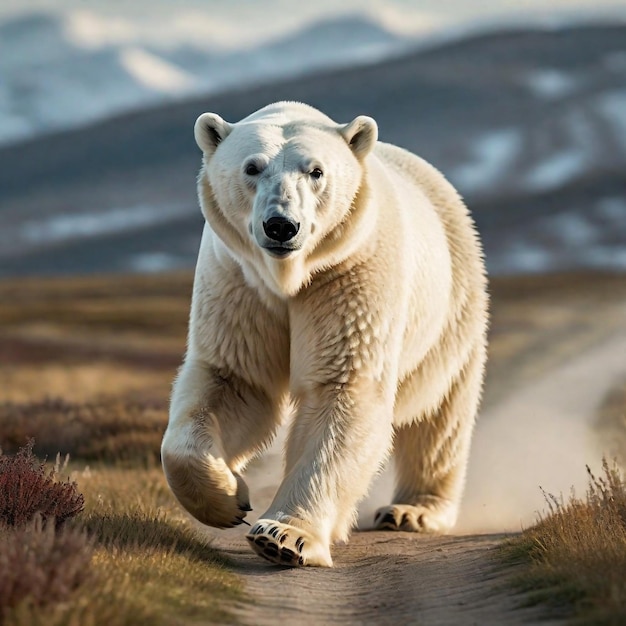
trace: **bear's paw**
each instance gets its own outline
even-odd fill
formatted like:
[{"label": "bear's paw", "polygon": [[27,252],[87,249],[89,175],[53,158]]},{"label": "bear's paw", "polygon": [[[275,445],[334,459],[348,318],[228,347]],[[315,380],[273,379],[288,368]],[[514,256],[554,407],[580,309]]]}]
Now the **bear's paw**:
[{"label": "bear's paw", "polygon": [[173,493],[185,509],[199,521],[209,526],[220,528],[230,528],[243,523],[249,525],[244,519],[251,510],[248,487],[244,480],[239,474],[232,472],[223,460],[210,457],[201,459],[193,456],[172,455],[165,450],[162,453],[163,466],[168,483]]},{"label": "bear's paw", "polygon": [[[374,519],[374,530],[382,530],[403,531],[425,533],[445,533],[451,529],[454,524],[456,516],[450,508],[449,503],[428,502],[414,505],[396,504],[380,508],[376,511]],[[432,501],[440,499],[431,497]]]},{"label": "bear's paw", "polygon": [[261,557],[275,564],[290,567],[314,566],[325,567],[332,567],[332,561],[328,547],[310,533],[300,528],[269,519],[260,519],[251,529],[246,537],[252,549]]}]

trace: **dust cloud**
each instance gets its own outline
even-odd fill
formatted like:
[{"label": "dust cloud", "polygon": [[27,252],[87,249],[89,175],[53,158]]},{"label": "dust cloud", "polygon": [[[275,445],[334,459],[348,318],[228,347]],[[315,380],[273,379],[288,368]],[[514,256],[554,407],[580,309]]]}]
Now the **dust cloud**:
[{"label": "dust cloud", "polygon": [[567,499],[573,488],[577,495],[583,496],[587,487],[586,464],[596,473],[601,465],[603,450],[593,428],[593,420],[598,407],[607,391],[626,377],[626,333],[598,345],[549,373],[545,378],[515,392],[482,414],[476,430],[470,464],[466,492],[457,532],[518,531],[536,521],[538,512],[546,512],[547,506],[540,488],[553,495]]},{"label": "dust cloud", "polygon": [[[455,534],[467,534],[489,532],[515,532],[534,524],[538,513],[548,510],[541,488],[553,495],[567,499],[573,488],[578,495],[584,495],[587,485],[586,464],[596,473],[601,465],[602,451],[592,427],[595,411],[608,390],[626,377],[626,333],[591,349],[550,372],[545,378],[512,392],[501,401],[482,411],[475,432],[465,495]],[[282,475],[282,453],[286,430],[284,426],[269,450],[247,470],[246,479],[251,489],[254,512],[247,518],[251,523],[262,514],[271,501]],[[359,528],[371,528],[375,508],[389,504],[393,489],[393,473],[389,466],[375,480],[368,496],[359,507]]]},{"label": "dust cloud", "polygon": [[[626,334],[621,334],[597,345],[553,370],[542,379],[511,392],[501,401],[482,411],[475,431],[465,494],[455,534],[467,534],[493,532],[517,532],[536,523],[538,514],[547,512],[547,504],[542,491],[566,500],[573,491],[583,497],[588,483],[586,464],[598,475],[604,451],[593,426],[596,412],[608,390],[626,378]],[[368,497],[360,508],[359,526],[365,528],[371,526],[374,509],[389,503],[393,487],[392,471],[388,468],[375,482]]]}]

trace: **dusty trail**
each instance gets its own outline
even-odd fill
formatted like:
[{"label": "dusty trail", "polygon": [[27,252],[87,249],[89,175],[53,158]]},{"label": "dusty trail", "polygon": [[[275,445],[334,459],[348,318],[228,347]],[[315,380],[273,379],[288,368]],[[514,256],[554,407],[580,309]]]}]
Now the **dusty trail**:
[{"label": "dusty trail", "polygon": [[[507,625],[539,623],[540,608],[519,608],[520,600],[505,584],[514,571],[501,566],[492,553],[503,537],[502,531],[517,531],[534,520],[536,511],[543,508],[540,484],[553,493],[568,492],[573,481],[580,488],[585,485],[584,463],[597,463],[600,457],[590,426],[593,413],[604,394],[615,382],[626,377],[626,333],[618,329],[551,371],[549,375],[514,390],[484,411],[477,432],[461,522],[456,536],[429,537],[387,532],[355,532],[349,544],[334,549],[335,569],[280,569],[259,560],[247,547],[241,528],[215,532],[215,545],[230,556],[254,604],[236,607],[243,624],[338,624]],[[271,497],[278,480],[280,464],[279,443],[247,473],[255,509],[249,520],[253,523]],[[386,500],[390,479],[383,474],[363,508],[362,520],[367,522],[374,507]],[[504,454],[500,442],[506,442],[507,450]]]},{"label": "dusty trail", "polygon": [[233,542],[227,551],[237,565],[236,572],[244,577],[247,591],[254,599],[254,606],[238,607],[239,618],[247,624],[397,624],[468,625],[505,624],[509,625],[526,624],[538,615],[536,609],[515,609],[520,599],[512,595],[501,585],[504,581],[490,550],[501,540],[502,535],[485,535],[454,537],[412,537],[389,532],[375,533],[355,533],[349,545],[336,550],[335,567],[329,571],[310,568],[294,570],[278,569],[261,561],[239,542]]}]

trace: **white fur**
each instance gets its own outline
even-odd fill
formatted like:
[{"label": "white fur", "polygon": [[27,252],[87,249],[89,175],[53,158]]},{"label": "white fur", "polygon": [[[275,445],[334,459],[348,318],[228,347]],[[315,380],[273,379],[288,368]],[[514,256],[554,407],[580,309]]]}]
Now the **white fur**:
[{"label": "white fur", "polygon": [[[227,528],[244,517],[249,494],[241,475],[248,460],[270,441],[288,404],[296,411],[286,450],[285,476],[273,502],[249,536],[253,549],[278,563],[295,553],[294,564],[331,565],[330,544],[348,537],[357,506],[381,464],[393,451],[398,481],[392,505],[378,512],[377,527],[419,531],[446,531],[454,525],[463,488],[472,431],[481,392],[486,349],[487,295],[481,250],[471,218],[456,192],[432,166],[403,149],[378,142],[375,120],[363,116],[340,126],[318,111],[300,103],[273,103],[234,125],[208,112],[197,119],[195,137],[205,156],[197,187],[206,222],[196,269],[187,354],[173,389],[170,420],[162,445],[163,467],[176,497],[195,517],[208,524]],[[299,226],[287,256],[280,257],[263,247],[272,244],[262,224],[276,214]]]}]

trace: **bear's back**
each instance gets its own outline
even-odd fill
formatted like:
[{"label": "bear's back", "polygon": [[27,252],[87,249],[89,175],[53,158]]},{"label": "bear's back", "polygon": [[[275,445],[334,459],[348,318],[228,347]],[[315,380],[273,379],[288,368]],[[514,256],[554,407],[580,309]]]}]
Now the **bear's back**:
[{"label": "bear's back", "polygon": [[[409,181],[417,187],[431,203],[443,224],[450,245],[457,250],[463,250],[466,261],[471,261],[482,267],[482,250],[476,234],[475,225],[466,206],[457,191],[439,170],[420,157],[402,148],[378,141],[374,153],[386,167],[394,171],[398,175]],[[481,270],[480,274],[485,273]]]},{"label": "bear's back", "polygon": [[420,157],[402,148],[378,141],[374,153],[384,165],[419,188],[421,192],[430,202],[443,226],[451,254],[453,287],[452,301],[458,303],[469,297],[476,300],[476,310],[486,321],[486,298],[485,294],[486,278],[482,248],[473,219],[459,194],[449,181],[436,168]]}]

